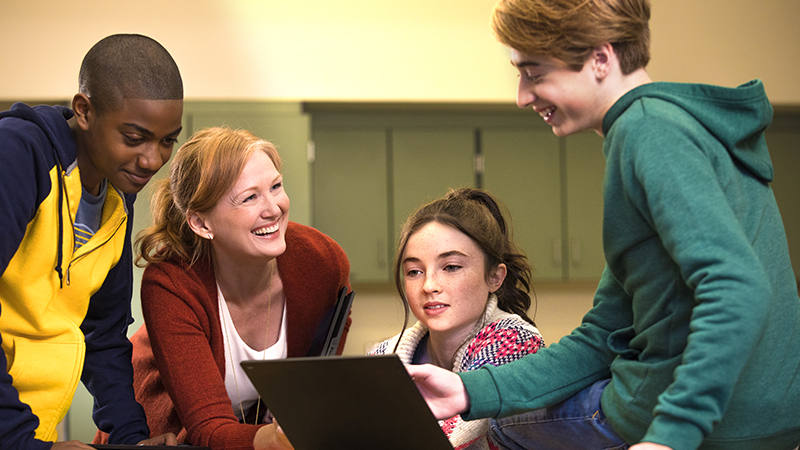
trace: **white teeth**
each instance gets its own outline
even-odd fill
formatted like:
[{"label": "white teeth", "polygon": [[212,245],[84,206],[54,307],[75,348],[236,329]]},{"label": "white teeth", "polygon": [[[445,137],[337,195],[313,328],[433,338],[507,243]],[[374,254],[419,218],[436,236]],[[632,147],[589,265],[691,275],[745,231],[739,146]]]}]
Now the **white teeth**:
[{"label": "white teeth", "polygon": [[274,226],[262,228],[253,232],[255,234],[261,236],[274,233],[275,232],[279,229],[279,225],[275,224]]},{"label": "white teeth", "polygon": [[552,106],[540,111],[539,112],[540,116],[546,119],[549,119],[555,111],[557,109],[553,106]]},{"label": "white teeth", "polygon": [[435,306],[430,306],[424,308],[426,309],[440,309],[445,307],[447,305],[433,305]]}]

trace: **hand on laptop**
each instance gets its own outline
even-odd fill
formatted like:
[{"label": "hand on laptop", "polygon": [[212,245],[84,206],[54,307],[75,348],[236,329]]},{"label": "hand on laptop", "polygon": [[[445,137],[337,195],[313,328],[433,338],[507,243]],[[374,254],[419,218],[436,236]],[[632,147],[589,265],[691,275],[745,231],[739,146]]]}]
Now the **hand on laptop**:
[{"label": "hand on laptop", "polygon": [[293,450],[294,448],[276,421],[274,423],[261,427],[256,434],[254,440],[254,450]]},{"label": "hand on laptop", "polygon": [[422,365],[407,365],[406,368],[435,417],[440,420],[452,417],[469,409],[469,397],[459,376],[454,373],[430,364]]},{"label": "hand on laptop", "polygon": [[170,432],[162,435],[144,440],[139,442],[138,445],[145,446],[165,445],[172,446],[176,446],[177,442],[176,435]]}]

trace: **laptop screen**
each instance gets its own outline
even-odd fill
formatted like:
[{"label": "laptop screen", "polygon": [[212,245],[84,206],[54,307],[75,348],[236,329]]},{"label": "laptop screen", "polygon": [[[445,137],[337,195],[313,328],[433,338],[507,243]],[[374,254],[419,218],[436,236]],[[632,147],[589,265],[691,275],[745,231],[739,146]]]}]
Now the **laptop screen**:
[{"label": "laptop screen", "polygon": [[243,361],[242,366],[296,450],[317,450],[335,448],[346,448],[352,450],[452,450],[452,447],[398,357],[391,354],[387,355],[344,357],[309,357],[259,361]]}]

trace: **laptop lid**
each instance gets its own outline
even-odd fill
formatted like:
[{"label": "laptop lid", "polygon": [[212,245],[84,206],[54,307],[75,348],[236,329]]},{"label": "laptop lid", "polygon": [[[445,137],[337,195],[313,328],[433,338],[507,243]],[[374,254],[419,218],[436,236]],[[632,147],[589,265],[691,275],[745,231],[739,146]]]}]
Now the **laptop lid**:
[{"label": "laptop lid", "polygon": [[242,366],[296,450],[328,450],[334,448],[346,448],[350,450],[452,450],[450,443],[397,356],[387,355],[343,357],[308,357],[258,361],[242,361]]}]

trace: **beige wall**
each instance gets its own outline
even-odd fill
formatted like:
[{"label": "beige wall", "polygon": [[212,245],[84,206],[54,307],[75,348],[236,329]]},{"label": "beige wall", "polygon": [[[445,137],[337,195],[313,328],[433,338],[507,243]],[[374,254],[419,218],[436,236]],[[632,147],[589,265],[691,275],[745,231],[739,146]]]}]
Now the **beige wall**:
[{"label": "beige wall", "polygon": [[[136,32],[153,36],[170,50],[184,73],[187,99],[401,100],[406,101],[512,101],[516,77],[508,61],[507,51],[490,36],[489,19],[494,0],[140,0],[135,3],[103,0],[87,0],[77,3],[34,0],[17,1],[0,1],[0,100],[70,98],[74,92],[80,60],[91,45],[109,33]],[[800,61],[796,48],[800,42],[800,2],[793,0],[653,0],[651,76],[657,80],[698,81],[733,86],[757,77],[763,79],[773,103],[800,104],[800,89],[797,85]]]}]

